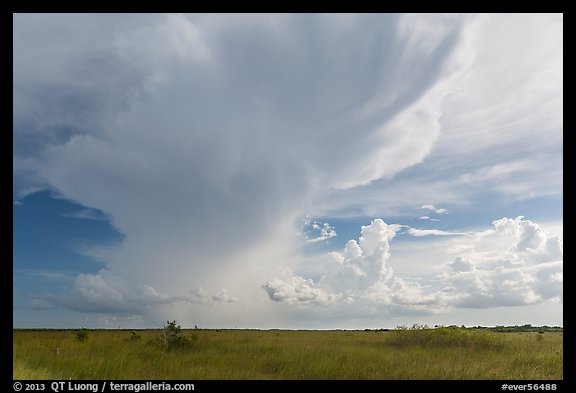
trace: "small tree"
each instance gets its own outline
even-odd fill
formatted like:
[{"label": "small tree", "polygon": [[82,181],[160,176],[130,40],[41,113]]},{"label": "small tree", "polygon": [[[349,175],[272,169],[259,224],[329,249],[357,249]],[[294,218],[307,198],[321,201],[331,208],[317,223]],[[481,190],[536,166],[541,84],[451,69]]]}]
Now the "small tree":
[{"label": "small tree", "polygon": [[87,329],[83,327],[82,329],[76,332],[76,336],[75,337],[77,341],[82,342],[86,341],[88,338],[88,333]]},{"label": "small tree", "polygon": [[141,338],[142,338],[140,333],[136,331],[131,331],[130,340],[135,341],[141,340]]},{"label": "small tree", "polygon": [[181,331],[181,326],[177,325],[176,321],[167,321],[163,328],[162,332],[160,336],[160,340],[164,349],[168,351],[175,349],[180,349],[184,347],[189,343],[187,339],[180,335]]}]

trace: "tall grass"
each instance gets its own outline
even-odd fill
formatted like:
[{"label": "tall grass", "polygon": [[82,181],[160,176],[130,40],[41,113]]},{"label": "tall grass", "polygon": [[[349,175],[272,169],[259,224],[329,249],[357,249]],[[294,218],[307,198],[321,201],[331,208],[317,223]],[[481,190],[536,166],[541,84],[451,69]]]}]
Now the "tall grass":
[{"label": "tall grass", "polygon": [[142,339],[133,339],[130,331],[88,331],[89,338],[83,342],[76,341],[74,331],[14,331],[14,357],[13,376],[17,379],[41,379],[45,378],[72,379],[559,379],[563,378],[562,359],[562,333],[498,333],[442,328],[382,332],[368,331],[276,331],[205,330],[181,331],[190,344],[178,350],[164,351],[158,343],[161,332],[152,330],[138,332]]},{"label": "tall grass", "polygon": [[400,347],[414,346],[428,348],[442,348],[459,347],[472,348],[480,350],[487,349],[496,349],[504,347],[503,335],[489,331],[474,330],[454,327],[442,327],[433,329],[426,326],[415,325],[411,328],[407,328],[403,326],[397,328],[397,330],[390,332],[389,344]]}]

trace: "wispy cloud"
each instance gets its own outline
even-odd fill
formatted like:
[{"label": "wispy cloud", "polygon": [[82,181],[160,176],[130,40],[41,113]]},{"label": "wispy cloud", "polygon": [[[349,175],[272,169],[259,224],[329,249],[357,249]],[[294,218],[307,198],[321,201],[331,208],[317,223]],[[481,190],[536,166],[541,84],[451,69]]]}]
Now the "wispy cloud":
[{"label": "wispy cloud", "polygon": [[108,219],[107,217],[99,212],[92,209],[82,209],[77,211],[65,213],[62,214],[63,217],[70,218],[83,219],[96,220],[107,221]]},{"label": "wispy cloud", "polygon": [[50,270],[30,269],[26,269],[18,268],[14,270],[14,276],[33,277],[38,277],[46,280],[55,281],[73,282],[75,277],[75,273],[58,270]]},{"label": "wispy cloud", "polygon": [[443,214],[448,213],[448,209],[444,208],[437,208],[433,205],[424,205],[420,208],[430,210],[437,214]]},{"label": "wispy cloud", "polygon": [[447,231],[435,229],[424,229],[410,228],[403,233],[418,237],[431,235],[440,236],[452,236],[465,235],[469,233],[463,232]]},{"label": "wispy cloud", "polygon": [[109,245],[99,244],[97,245],[91,245],[76,247],[75,250],[76,251],[91,258],[96,261],[106,263],[114,253],[118,251],[120,244],[113,244]]},{"label": "wispy cloud", "polygon": [[441,221],[441,220],[427,216],[423,215],[425,216],[420,216],[419,219],[422,220],[426,220],[438,222]]}]

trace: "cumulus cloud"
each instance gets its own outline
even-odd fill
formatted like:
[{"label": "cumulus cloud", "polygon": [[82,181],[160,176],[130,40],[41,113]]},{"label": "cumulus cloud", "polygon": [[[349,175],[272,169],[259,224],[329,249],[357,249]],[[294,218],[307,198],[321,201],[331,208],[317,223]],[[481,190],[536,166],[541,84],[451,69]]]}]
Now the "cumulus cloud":
[{"label": "cumulus cloud", "polygon": [[237,302],[238,298],[230,295],[226,289],[221,289],[217,294],[211,295],[201,287],[191,291],[188,296],[171,296],[158,291],[152,286],[140,283],[136,284],[119,276],[112,276],[104,272],[104,274],[79,274],[73,282],[71,291],[62,296],[49,294],[41,298],[34,299],[47,307],[62,306],[74,310],[101,313],[118,313],[122,314],[140,312],[140,313],[160,307],[173,307],[181,305],[200,304],[229,303]]},{"label": "cumulus cloud", "polygon": [[212,296],[212,300],[216,302],[233,303],[237,302],[240,300],[236,297],[232,296],[230,296],[227,290],[223,288],[217,293],[218,294]]},{"label": "cumulus cloud", "polygon": [[535,223],[529,220],[524,220],[524,216],[520,216],[513,219],[505,218],[494,221],[495,230],[497,234],[504,236],[507,235],[512,236],[517,240],[510,251],[525,263],[530,261],[537,262],[547,262],[562,259],[563,251],[563,243],[557,236],[551,237]]},{"label": "cumulus cloud", "polygon": [[458,307],[480,308],[504,306],[521,306],[539,303],[545,301],[562,299],[562,286],[555,275],[562,272],[562,262],[554,262],[530,267],[500,268],[493,270],[478,270],[458,273],[445,280],[449,286],[443,290],[451,305]]},{"label": "cumulus cloud", "polygon": [[425,282],[395,276],[386,263],[390,257],[390,242],[395,234],[382,219],[375,219],[370,225],[362,227],[360,241],[349,240],[343,252],[332,253],[335,262],[327,265],[324,275],[316,282],[293,273],[271,280],[263,286],[271,300],[296,305],[337,305],[345,308],[352,303],[359,307],[369,305],[376,307],[402,307],[429,312],[444,312],[454,308],[480,308],[504,306],[519,306],[562,300],[562,241],[557,237],[549,235],[536,224],[520,216],[514,219],[504,218],[493,222],[493,229],[468,234],[465,239],[454,242],[468,243],[468,250],[451,247],[464,253],[443,266],[444,270],[433,279]]},{"label": "cumulus cloud", "polygon": [[200,287],[191,291],[188,299],[191,303],[195,303],[199,304],[208,305],[216,303],[234,303],[240,301],[236,296],[231,296],[225,288],[220,289],[218,294],[210,295],[204,288]]},{"label": "cumulus cloud", "polygon": [[151,286],[144,284],[131,285],[127,282],[116,277],[107,277],[106,279],[100,275],[86,274],[80,274],[77,277],[70,293],[61,300],[68,307],[79,310],[91,310],[97,312],[130,312],[139,311],[161,305],[174,305],[179,303],[186,302],[186,299],[176,297],[172,297],[157,291]]},{"label": "cumulus cloud", "polygon": [[472,240],[472,245],[460,251],[469,259],[458,257],[450,264],[455,273],[441,275],[442,280],[447,286],[443,289],[450,302],[459,307],[479,307],[512,306],[535,304],[545,301],[562,300],[563,246],[560,237],[551,236],[536,223],[519,216],[514,219],[502,218],[493,222],[493,229],[477,233]]},{"label": "cumulus cloud", "polygon": [[376,219],[370,225],[362,227],[359,241],[351,240],[347,242],[343,252],[335,252],[331,254],[334,260],[333,264],[329,265],[325,278],[328,285],[336,290],[349,294],[357,290],[362,290],[386,278],[392,271],[385,265],[390,256],[389,249],[389,241],[395,236],[395,232],[382,219]]},{"label": "cumulus cloud", "polygon": [[370,225],[362,226],[360,239],[348,241],[342,252],[334,252],[330,254],[332,261],[327,265],[325,273],[317,283],[299,276],[290,271],[285,271],[283,275],[267,282],[263,287],[271,300],[293,304],[317,304],[324,305],[342,301],[350,304],[356,297],[361,296],[369,289],[375,289],[377,285],[387,281],[392,275],[392,270],[385,265],[390,256],[389,249],[389,241],[395,236],[395,232],[382,219],[375,219]]},{"label": "cumulus cloud", "polygon": [[456,257],[453,262],[450,263],[450,266],[454,272],[463,272],[472,271],[476,269],[474,264],[470,261],[461,257]]},{"label": "cumulus cloud", "polygon": [[190,297],[193,302],[196,303],[204,304],[209,302],[210,296],[208,292],[201,287],[198,288],[190,291]]},{"label": "cumulus cloud", "polygon": [[271,280],[261,287],[267,292],[270,299],[279,302],[285,302],[289,304],[301,306],[314,305],[325,305],[330,304],[339,299],[340,295],[329,293],[316,285],[312,279],[305,279],[295,274],[288,269],[285,269],[282,275]]}]

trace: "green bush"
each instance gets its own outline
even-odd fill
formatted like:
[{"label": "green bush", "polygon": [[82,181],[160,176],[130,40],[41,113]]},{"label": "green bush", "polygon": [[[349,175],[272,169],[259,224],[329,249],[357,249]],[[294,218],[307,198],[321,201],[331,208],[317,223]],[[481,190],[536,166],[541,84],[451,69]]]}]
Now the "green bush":
[{"label": "green bush", "polygon": [[130,340],[133,341],[137,341],[141,340],[142,337],[140,333],[136,331],[131,331]]},{"label": "green bush", "polygon": [[435,347],[496,347],[501,344],[500,339],[493,332],[477,331],[453,326],[445,327],[431,328],[425,325],[415,325],[411,328],[400,326],[394,331],[389,343],[390,344],[397,347],[406,346]]},{"label": "green bush", "polygon": [[76,332],[75,339],[80,342],[83,342],[87,340],[88,338],[88,331],[86,328],[82,328],[82,329]]},{"label": "green bush", "polygon": [[167,351],[182,349],[190,345],[190,341],[185,337],[181,335],[181,329],[180,325],[177,325],[176,321],[167,321],[162,330],[161,334],[159,338],[162,348]]}]

